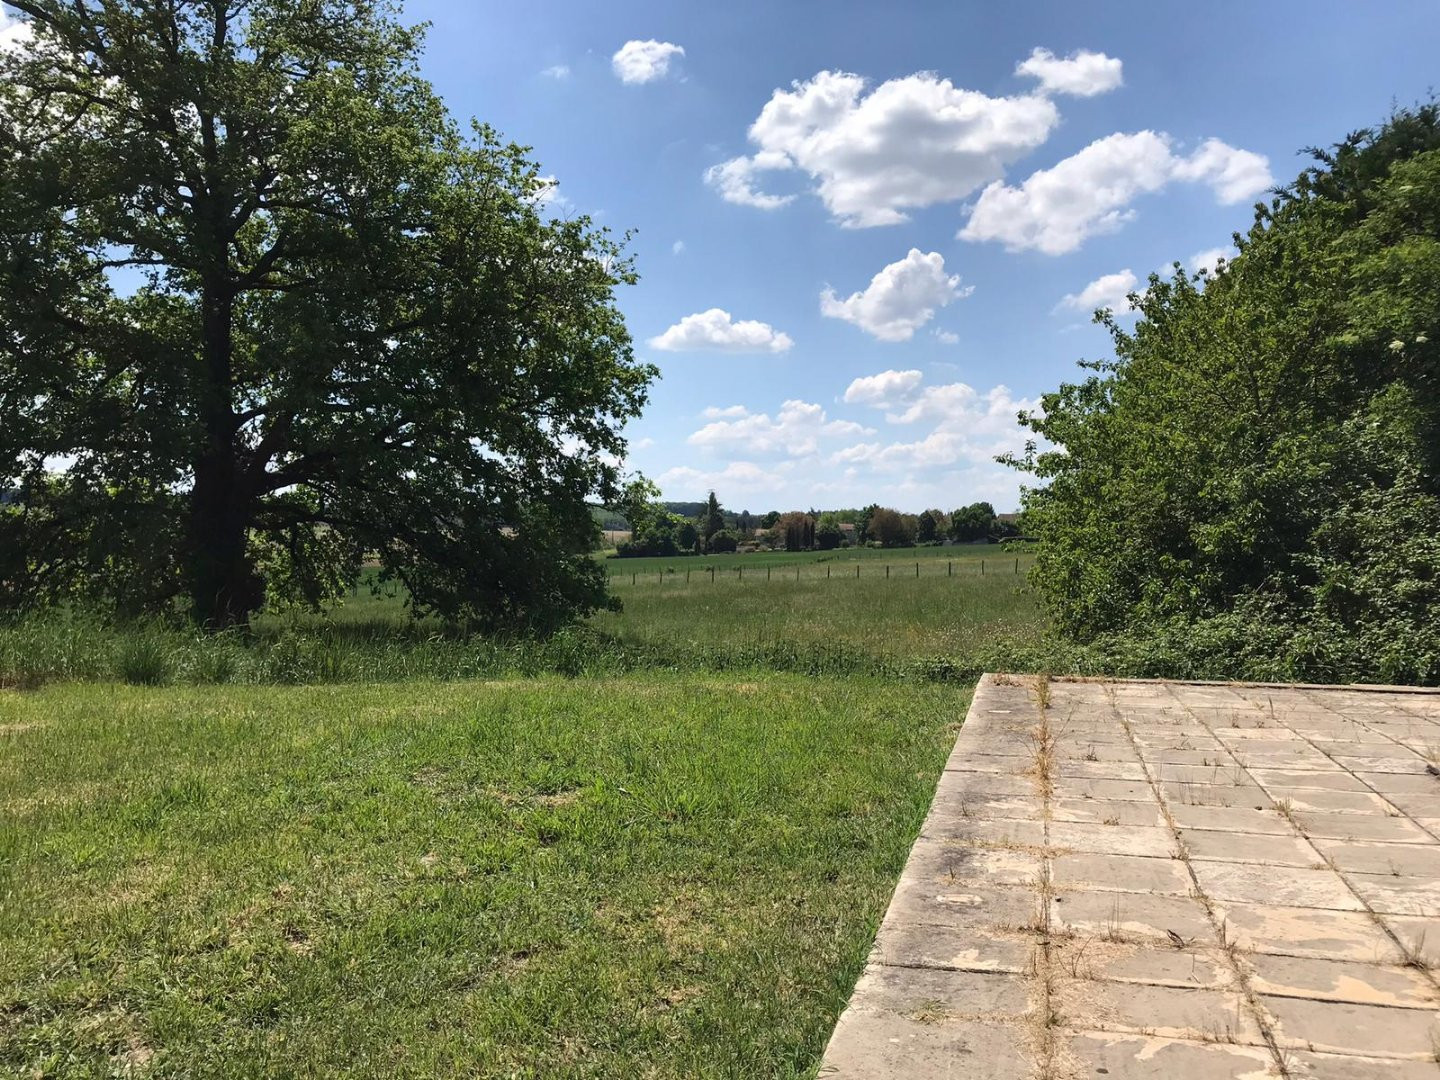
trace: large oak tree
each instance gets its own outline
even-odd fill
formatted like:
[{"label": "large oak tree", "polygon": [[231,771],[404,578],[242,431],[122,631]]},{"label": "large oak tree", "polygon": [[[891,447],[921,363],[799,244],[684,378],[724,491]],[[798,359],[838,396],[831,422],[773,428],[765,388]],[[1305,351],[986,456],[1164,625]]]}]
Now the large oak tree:
[{"label": "large oak tree", "polygon": [[380,0],[7,0],[29,24],[19,47],[0,51],[0,605],[84,595],[129,611],[171,607],[184,596],[199,622],[218,627],[244,622],[272,592],[316,603],[346,584],[371,552],[408,587],[418,608],[485,626],[543,626],[606,603],[602,576],[587,554],[595,527],[585,499],[615,497],[624,422],[639,412],[654,370],[636,361],[612,292],[634,274],[618,246],[586,219],[547,219],[547,184],[525,153],[482,126],[462,133],[415,67],[422,38]]}]

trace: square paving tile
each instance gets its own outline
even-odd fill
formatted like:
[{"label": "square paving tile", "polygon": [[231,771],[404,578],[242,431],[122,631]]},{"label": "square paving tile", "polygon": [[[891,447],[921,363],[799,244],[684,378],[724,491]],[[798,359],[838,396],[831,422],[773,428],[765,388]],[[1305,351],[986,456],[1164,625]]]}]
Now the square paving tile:
[{"label": "square paving tile", "polygon": [[1184,863],[1178,859],[1080,853],[1057,856],[1051,862],[1051,879],[1056,889],[1067,890],[1112,891],[1187,896],[1192,889],[1193,883]]},{"label": "square paving tile", "polygon": [[1370,914],[1359,912],[1319,910],[1313,908],[1223,903],[1217,903],[1214,910],[1221,920],[1227,940],[1245,951],[1348,960],[1364,963],[1401,963],[1404,958],[1393,940]]},{"label": "square paving tile", "polygon": [[1029,677],[983,678],[858,984],[830,1042],[820,1076],[929,1080],[965,1078],[1130,1077],[1250,1078],[1286,1075],[1324,1080],[1435,1080],[1440,1026],[1440,781],[1428,763],[1440,747],[1440,694],[1148,682],[1052,681],[1045,711]]},{"label": "square paving tile", "polygon": [[1373,841],[1341,841],[1318,838],[1313,841],[1315,847],[1342,871],[1440,880],[1440,845],[1390,844]]},{"label": "square paving tile", "polygon": [[1268,995],[1262,995],[1261,1004],[1277,1019],[1276,1038],[1280,1046],[1309,1050],[1403,1058],[1434,1063],[1436,1043],[1440,1038],[1440,1014],[1436,1012]]},{"label": "square paving tile", "polygon": [[1256,991],[1267,994],[1403,1008],[1435,1009],[1439,1004],[1435,984],[1415,969],[1390,965],[1365,964],[1342,960],[1253,954],[1246,959],[1252,970],[1251,985]]},{"label": "square paving tile", "polygon": [[1181,835],[1190,859],[1295,867],[1313,867],[1317,861],[1316,850],[1301,837],[1261,833],[1230,832],[1195,829],[1181,829]]},{"label": "square paving tile", "polygon": [[1084,1077],[1102,1076],[1109,1080],[1150,1080],[1182,1077],[1186,1080],[1235,1080],[1239,1078],[1263,1078],[1270,1075],[1271,1055],[1261,1048],[1123,1034],[1116,1032],[1081,1032],[1070,1037],[1066,1045]]},{"label": "square paving tile", "polygon": [[1228,901],[1255,904],[1273,904],[1337,910],[1363,910],[1364,906],[1339,876],[1329,869],[1316,869],[1285,866],[1258,866],[1246,864],[1197,861],[1193,863],[1194,871],[1205,894],[1221,903]]}]

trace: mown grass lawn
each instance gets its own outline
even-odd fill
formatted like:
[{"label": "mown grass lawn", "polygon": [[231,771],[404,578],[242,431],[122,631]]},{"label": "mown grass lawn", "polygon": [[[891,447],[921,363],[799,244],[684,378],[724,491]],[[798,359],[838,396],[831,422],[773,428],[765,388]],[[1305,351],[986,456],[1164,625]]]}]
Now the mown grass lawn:
[{"label": "mown grass lawn", "polygon": [[768,676],[758,681],[657,675],[613,681],[552,679],[355,686],[138,688],[78,683],[0,694],[0,1075],[288,1076],[781,1077],[811,1075],[917,830],[969,693],[945,686]]}]

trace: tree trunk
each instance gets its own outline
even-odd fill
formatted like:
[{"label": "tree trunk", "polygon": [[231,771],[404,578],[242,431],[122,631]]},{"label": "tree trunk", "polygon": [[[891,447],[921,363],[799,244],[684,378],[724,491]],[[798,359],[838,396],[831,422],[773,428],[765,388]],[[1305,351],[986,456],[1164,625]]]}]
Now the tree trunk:
[{"label": "tree trunk", "polygon": [[191,593],[194,617],[204,628],[217,630],[244,624],[263,599],[263,588],[246,555],[251,502],[238,466],[235,442],[238,424],[232,401],[233,296],[224,284],[204,287],[201,300],[204,367],[198,401],[203,440],[194,468],[190,523]]}]

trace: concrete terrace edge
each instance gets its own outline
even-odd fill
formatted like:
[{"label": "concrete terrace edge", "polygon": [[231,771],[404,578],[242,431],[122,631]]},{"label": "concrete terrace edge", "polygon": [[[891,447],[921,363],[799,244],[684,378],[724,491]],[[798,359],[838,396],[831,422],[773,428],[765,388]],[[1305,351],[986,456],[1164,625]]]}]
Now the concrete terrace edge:
[{"label": "concrete terrace edge", "polygon": [[[1171,679],[1129,677],[1089,676],[1075,674],[1051,673],[1049,679],[1054,682],[1107,684],[1112,685],[1157,685],[1252,688],[1284,690],[1334,691],[1428,695],[1440,695],[1440,687],[1427,687],[1398,684],[1370,684],[1366,683],[1324,684],[1272,682],[1233,680]],[[1004,672],[982,674],[976,689],[987,681],[1007,678],[1034,679],[1037,673]]]}]

